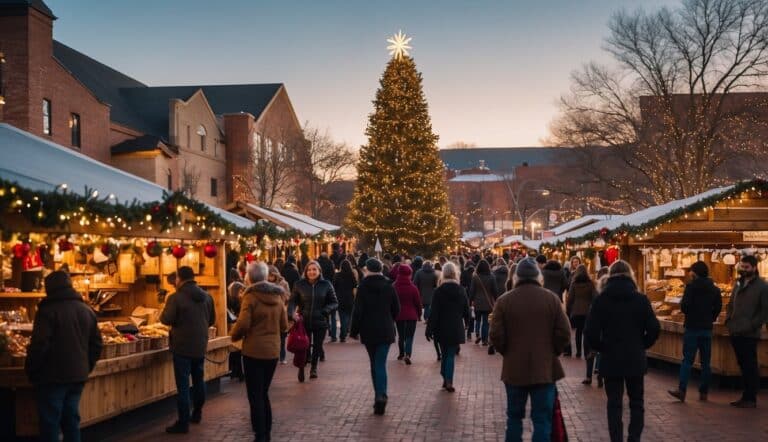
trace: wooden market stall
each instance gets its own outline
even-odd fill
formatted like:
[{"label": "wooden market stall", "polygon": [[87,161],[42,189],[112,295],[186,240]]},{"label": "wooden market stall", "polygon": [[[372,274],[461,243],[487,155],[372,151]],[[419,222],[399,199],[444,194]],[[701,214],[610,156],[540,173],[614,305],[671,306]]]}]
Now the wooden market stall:
[{"label": "wooden market stall", "polygon": [[[80,404],[81,425],[86,426],[175,394],[172,360],[168,348],[168,329],[157,322],[166,298],[175,290],[165,278],[180,266],[189,265],[195,270],[197,282],[213,297],[217,323],[210,329],[205,371],[206,381],[226,375],[230,341],[226,325],[226,272],[225,257],[228,251],[239,246],[237,230],[246,231],[254,222],[189,199],[178,193],[168,194],[159,186],[7,125],[0,123],[0,155],[4,160],[0,176],[0,322],[11,343],[0,357],[0,394],[4,402],[5,422],[12,421],[11,436],[31,436],[37,433],[37,417],[33,389],[23,370],[24,358],[38,302],[44,297],[43,277],[52,270],[68,269],[75,287],[97,313],[105,344],[101,357],[85,386]],[[138,333],[126,331],[132,326],[138,328]],[[6,435],[10,429],[2,427],[0,434]]]}]

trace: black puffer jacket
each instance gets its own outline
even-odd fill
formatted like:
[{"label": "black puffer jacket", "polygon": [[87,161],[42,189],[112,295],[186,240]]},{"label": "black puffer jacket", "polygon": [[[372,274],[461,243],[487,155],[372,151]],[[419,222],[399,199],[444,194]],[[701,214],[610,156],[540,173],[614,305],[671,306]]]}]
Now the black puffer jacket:
[{"label": "black puffer jacket", "polygon": [[39,303],[37,313],[35,317],[32,337],[25,363],[25,370],[31,382],[37,384],[60,383],[76,383],[85,382],[100,356],[102,347],[102,340],[95,314],[83,301],[81,296],[71,287],[53,291]]},{"label": "black puffer jacket", "polygon": [[710,278],[695,277],[686,287],[680,306],[682,311],[685,315],[685,328],[701,330],[711,330],[713,327],[713,323],[722,310],[722,300],[721,291],[713,282]]},{"label": "black puffer jacket", "polygon": [[320,277],[314,284],[303,278],[295,283],[289,303],[289,308],[288,313],[291,317],[297,307],[303,318],[304,324],[307,330],[312,330],[327,329],[329,326],[327,317],[330,313],[338,308],[338,301],[332,283]]},{"label": "black puffer jacket", "polygon": [[547,268],[546,267],[542,270],[542,274],[544,281],[544,288],[548,289],[557,295],[562,302],[563,296],[563,292],[568,289],[570,284],[568,279],[562,268],[557,269]]},{"label": "black puffer jacket", "polygon": [[414,277],[414,283],[418,289],[421,297],[421,301],[422,305],[429,305],[432,303],[434,291],[437,286],[438,276],[432,265],[423,265],[416,273]]},{"label": "black puffer jacket", "polygon": [[355,338],[359,335],[362,343],[367,345],[390,344],[395,341],[395,321],[400,311],[399,299],[393,286],[387,278],[382,275],[378,274],[368,276],[361,281],[355,301],[355,305],[351,322],[350,336]]},{"label": "black puffer jacket", "polygon": [[594,301],[586,325],[585,335],[591,347],[601,353],[600,374],[607,377],[631,377],[644,375],[647,369],[646,350],[654,344],[659,335],[660,325],[646,296],[638,292],[635,283],[627,276],[614,276],[607,280],[604,290]]},{"label": "black puffer jacket", "polygon": [[490,273],[488,274],[477,274],[471,278],[469,293],[469,300],[475,306],[475,311],[483,313],[492,311],[498,291],[495,277]]},{"label": "black puffer jacket", "polygon": [[434,294],[431,313],[427,323],[426,332],[427,336],[444,345],[457,345],[465,342],[465,325],[470,321],[470,311],[465,289],[458,283],[454,281],[447,281],[436,289]]},{"label": "black puffer jacket", "polygon": [[286,281],[288,282],[290,290],[293,290],[293,287],[296,282],[301,279],[301,277],[297,267],[295,263],[289,262],[282,268],[281,274]]},{"label": "black puffer jacket", "polygon": [[501,296],[506,290],[506,283],[508,279],[509,274],[509,270],[507,266],[502,265],[493,270],[493,275],[496,281],[496,285],[498,291],[496,297]]},{"label": "black puffer jacket", "polygon": [[335,274],[333,282],[334,289],[336,293],[338,301],[338,308],[339,312],[351,313],[354,305],[354,290],[357,286],[357,281],[353,273],[339,272]]},{"label": "black puffer jacket", "polygon": [[169,342],[170,351],[176,355],[192,358],[203,358],[206,354],[208,338],[208,328],[215,324],[215,311],[212,297],[192,280],[181,285],[173,295],[168,298],[160,318],[162,323],[171,327]]}]

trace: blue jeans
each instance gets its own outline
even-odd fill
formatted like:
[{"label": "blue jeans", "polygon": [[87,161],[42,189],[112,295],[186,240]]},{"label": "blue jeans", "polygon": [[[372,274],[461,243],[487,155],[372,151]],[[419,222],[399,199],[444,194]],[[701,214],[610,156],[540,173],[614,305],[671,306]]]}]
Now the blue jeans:
[{"label": "blue jeans", "polygon": [[425,321],[428,320],[431,312],[431,304],[424,304],[423,307],[423,316]]},{"label": "blue jeans", "polygon": [[710,364],[711,358],[712,336],[712,330],[698,329],[685,329],[683,337],[683,358],[680,369],[679,380],[679,387],[680,391],[686,391],[692,366],[697,352],[699,352],[701,367],[701,375],[699,391],[707,394],[711,376],[711,369]]},{"label": "blue jeans", "polygon": [[329,334],[332,339],[336,339],[337,335],[337,311],[335,310],[328,315],[329,329]]},{"label": "blue jeans", "polygon": [[339,339],[346,339],[348,334],[351,320],[351,312],[343,312],[339,312],[340,323],[341,329],[340,328]]},{"label": "blue jeans", "polygon": [[453,383],[453,379],[455,364],[455,358],[459,345],[442,345],[441,343],[440,348],[442,355],[441,364],[441,368],[440,372],[446,383]]},{"label": "blue jeans", "polygon": [[482,342],[486,343],[488,342],[489,328],[489,323],[488,318],[490,312],[476,312],[475,328],[475,332],[478,338],[481,338]]},{"label": "blue jeans", "polygon": [[190,375],[192,379],[191,391],[192,405],[195,410],[201,410],[205,401],[204,358],[191,358],[177,355],[173,355],[174,372],[177,391],[178,422],[182,425],[188,425],[190,418]]},{"label": "blue jeans", "polygon": [[59,435],[63,432],[64,442],[80,442],[80,425],[79,404],[84,383],[70,383],[68,384],[39,384],[35,386],[36,398],[39,420],[39,440],[45,442],[59,441]]},{"label": "blue jeans", "polygon": [[368,353],[370,361],[372,380],[376,399],[387,395],[387,382],[386,363],[389,350],[391,344],[379,344],[377,345],[366,345],[366,349]]},{"label": "blue jeans", "polygon": [[514,386],[505,384],[507,395],[507,425],[505,441],[509,442],[522,441],[522,435],[523,431],[522,420],[525,416],[526,403],[530,394],[531,400],[531,418],[534,428],[532,442],[547,442],[551,440],[552,422],[555,394],[555,383],[525,386]]}]

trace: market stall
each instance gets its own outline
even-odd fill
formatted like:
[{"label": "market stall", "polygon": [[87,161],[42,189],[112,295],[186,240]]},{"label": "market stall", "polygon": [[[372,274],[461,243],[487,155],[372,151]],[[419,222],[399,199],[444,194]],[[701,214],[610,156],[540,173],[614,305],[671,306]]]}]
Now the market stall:
[{"label": "market stall", "polygon": [[0,171],[0,317],[5,344],[0,349],[0,394],[10,405],[13,436],[31,436],[37,433],[37,418],[33,390],[23,370],[25,354],[38,302],[45,296],[43,277],[53,270],[68,270],[76,288],[97,314],[105,345],[101,356],[84,389],[80,405],[81,425],[87,426],[176,393],[171,356],[168,350],[168,329],[157,322],[167,296],[175,290],[165,278],[180,266],[189,265],[195,270],[197,282],[212,296],[216,310],[216,324],[210,329],[205,371],[207,380],[217,379],[226,373],[230,340],[226,332],[225,252],[241,245],[244,238],[238,237],[254,225],[251,221],[189,199],[179,193],[167,194],[161,187],[4,124],[0,124],[0,155],[5,159]]}]

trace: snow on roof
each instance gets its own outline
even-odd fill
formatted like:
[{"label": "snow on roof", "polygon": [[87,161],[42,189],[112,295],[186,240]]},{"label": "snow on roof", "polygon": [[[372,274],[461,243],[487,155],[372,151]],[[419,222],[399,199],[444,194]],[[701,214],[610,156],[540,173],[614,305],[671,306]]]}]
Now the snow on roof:
[{"label": "snow on roof", "polygon": [[468,231],[463,233],[461,238],[461,242],[462,241],[466,242],[471,240],[476,239],[482,238],[483,234],[483,232],[477,231]]},{"label": "snow on roof", "polygon": [[550,229],[555,236],[564,234],[573,230],[581,228],[599,221],[609,220],[618,215],[586,215],[579,218],[567,222]]},{"label": "snow on roof", "polygon": [[[165,188],[154,183],[93,159],[73,150],[36,136],[4,123],[0,123],[0,178],[15,182],[28,189],[44,192],[52,191],[62,184],[67,184],[68,191],[84,195],[86,187],[99,192],[100,197],[114,194],[117,201],[130,203],[134,200],[141,202],[162,201]],[[242,229],[254,226],[252,221],[209,205],[209,208]]]},{"label": "snow on roof", "polygon": [[503,181],[506,179],[504,177],[496,174],[467,174],[465,175],[458,175],[448,181],[451,182],[496,182]]},{"label": "snow on roof", "polygon": [[288,216],[303,222],[317,227],[322,229],[326,231],[334,231],[340,229],[340,226],[334,225],[317,220],[306,215],[280,208],[272,208],[271,211]]},{"label": "snow on roof", "polygon": [[297,230],[304,234],[313,235],[321,233],[323,229],[276,212],[250,203],[245,203],[245,205],[249,211],[280,226],[285,228]]},{"label": "snow on roof", "polygon": [[503,241],[498,245],[501,247],[507,247],[517,243],[523,245],[529,249],[538,250],[543,241],[537,240],[524,240],[521,235],[513,235],[505,237]]}]

